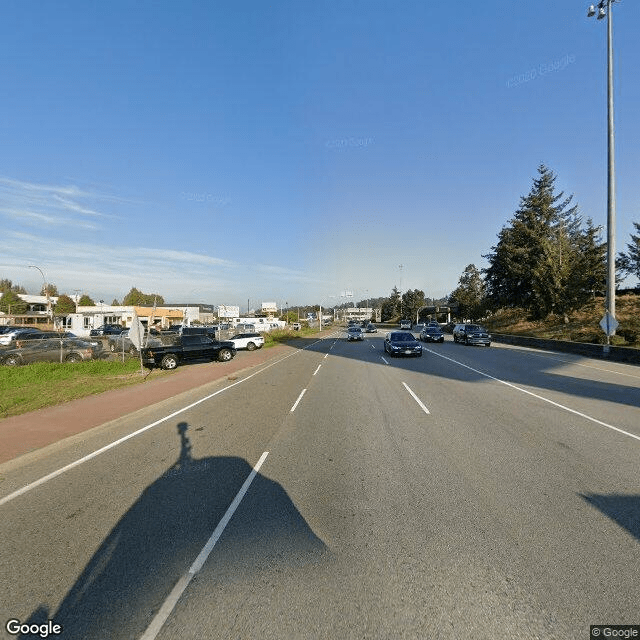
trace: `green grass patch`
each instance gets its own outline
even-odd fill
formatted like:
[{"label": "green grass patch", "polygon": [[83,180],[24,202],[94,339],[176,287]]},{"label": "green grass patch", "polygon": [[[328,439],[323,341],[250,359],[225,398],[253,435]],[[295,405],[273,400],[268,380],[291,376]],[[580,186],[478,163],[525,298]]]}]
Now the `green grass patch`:
[{"label": "green grass patch", "polygon": [[285,343],[291,340],[299,338],[313,335],[318,333],[317,328],[302,327],[300,330],[296,331],[289,329],[280,329],[271,331],[264,334],[265,339],[264,348],[272,347],[278,344]]},{"label": "green grass patch", "polygon": [[139,360],[131,359],[124,362],[99,360],[77,363],[38,363],[17,367],[0,366],[0,417],[7,417],[16,415],[116,388],[142,383],[145,378],[141,373]]}]

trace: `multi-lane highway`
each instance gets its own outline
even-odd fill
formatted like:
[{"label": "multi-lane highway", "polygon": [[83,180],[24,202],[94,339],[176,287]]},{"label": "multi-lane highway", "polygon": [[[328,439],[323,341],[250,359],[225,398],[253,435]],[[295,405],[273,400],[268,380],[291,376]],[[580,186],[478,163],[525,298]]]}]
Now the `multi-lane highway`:
[{"label": "multi-lane highway", "polygon": [[640,368],[506,346],[468,347],[451,343],[425,346],[422,358],[404,359],[384,355],[381,333],[348,344],[338,332],[252,370],[176,397],[2,467],[0,487],[0,596],[4,635],[11,638],[4,621],[15,618],[22,625],[61,625],[64,639],[353,638],[589,638],[589,624],[640,624]]}]

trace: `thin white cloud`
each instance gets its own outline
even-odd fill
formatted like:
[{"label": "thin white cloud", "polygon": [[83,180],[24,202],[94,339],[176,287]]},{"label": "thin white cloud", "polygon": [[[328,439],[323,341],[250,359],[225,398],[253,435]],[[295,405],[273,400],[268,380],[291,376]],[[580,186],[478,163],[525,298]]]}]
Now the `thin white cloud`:
[{"label": "thin white cloud", "polygon": [[61,208],[86,215],[102,217],[106,217],[105,214],[92,209],[90,209],[71,201],[56,194],[53,194],[52,198]]},{"label": "thin white cloud", "polygon": [[95,204],[104,201],[126,202],[127,201],[107,194],[81,189],[74,185],[62,185],[40,184],[18,180],[0,175],[0,216],[30,226],[36,225],[59,226],[75,226],[81,229],[100,229],[96,222],[91,222],[87,220],[112,219],[118,217],[100,210]]},{"label": "thin white cloud", "polygon": [[0,206],[0,214],[7,218],[31,225],[62,226],[72,226],[91,230],[99,229],[97,225],[86,221],[50,215],[43,213],[26,209],[21,209],[5,208]]},{"label": "thin white cloud", "polygon": [[11,265],[8,273],[1,275],[17,282],[24,282],[28,264],[36,264],[42,268],[48,281],[55,283],[60,291],[79,289],[101,297],[121,297],[134,285],[144,291],[154,291],[164,296],[166,300],[186,299],[219,300],[223,297],[225,304],[236,304],[247,286],[241,282],[248,272],[254,273],[256,282],[260,282],[267,295],[275,282],[289,282],[304,286],[322,282],[302,271],[270,265],[242,264],[200,253],[144,246],[99,245],[83,242],[52,240],[43,235],[22,231],[10,231],[0,237],[0,252]]},{"label": "thin white cloud", "polygon": [[324,283],[323,279],[311,276],[307,273],[299,270],[294,270],[289,268],[272,265],[258,264],[256,268],[261,275],[265,277],[269,277],[276,280],[304,283]]}]

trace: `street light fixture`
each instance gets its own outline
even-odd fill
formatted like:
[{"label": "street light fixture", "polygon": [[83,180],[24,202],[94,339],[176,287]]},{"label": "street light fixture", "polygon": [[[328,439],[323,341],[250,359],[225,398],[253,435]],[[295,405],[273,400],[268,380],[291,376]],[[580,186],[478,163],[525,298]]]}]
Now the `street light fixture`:
[{"label": "street light fixture", "polygon": [[47,285],[46,279],[42,270],[38,266],[32,265],[28,265],[28,268],[32,268],[37,269],[40,273],[43,279],[43,288],[45,292],[47,303],[47,315],[51,321],[52,312],[49,294],[49,289]]},{"label": "street light fixture", "polygon": [[[590,4],[587,14],[589,18],[597,15],[598,21],[607,16],[607,101],[608,123],[608,191],[607,214],[607,284],[605,326],[616,325],[615,316],[615,232],[616,214],[615,181],[614,134],[613,76],[612,14],[611,5],[617,0],[601,0],[596,7]],[[611,335],[615,335],[615,328],[607,332],[607,350]]]}]

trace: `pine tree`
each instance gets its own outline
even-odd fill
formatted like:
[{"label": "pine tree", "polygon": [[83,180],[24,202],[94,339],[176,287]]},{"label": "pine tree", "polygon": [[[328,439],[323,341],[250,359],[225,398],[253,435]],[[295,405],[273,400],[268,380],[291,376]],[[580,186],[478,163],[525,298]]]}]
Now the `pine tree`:
[{"label": "pine tree", "polygon": [[485,300],[485,286],[480,272],[474,264],[470,264],[465,269],[459,280],[459,286],[449,295],[449,302],[458,302],[458,316],[476,320],[483,316],[486,307]]},{"label": "pine tree", "polygon": [[498,243],[486,257],[490,266],[484,270],[488,297],[498,306],[519,306],[529,309],[534,317],[543,317],[552,312],[565,312],[568,307],[568,289],[579,263],[577,253],[582,231],[577,205],[570,206],[573,196],[564,197],[564,193],[554,194],[555,175],[543,165],[538,168],[539,177],[535,179],[530,193],[521,199],[520,205],[509,225],[503,228],[498,236]]},{"label": "pine tree", "polygon": [[403,314],[405,318],[415,318],[420,308],[425,307],[425,293],[421,290],[415,289],[413,290],[407,290],[402,296],[402,302]]},{"label": "pine tree", "polygon": [[26,313],[28,308],[27,303],[23,301],[13,289],[8,289],[10,290],[3,291],[0,300],[0,311],[13,315],[21,315]]},{"label": "pine tree", "polygon": [[19,285],[14,285],[10,279],[0,279],[0,292],[4,292],[11,291],[18,294],[28,294],[25,288]]},{"label": "pine tree", "polygon": [[58,296],[58,289],[56,285],[52,283],[47,283],[42,286],[40,293],[41,296],[45,296],[54,297]]},{"label": "pine tree", "polygon": [[65,294],[63,294],[58,297],[54,310],[55,315],[61,316],[70,314],[75,312],[76,308],[76,304],[71,297]]},{"label": "pine tree", "polygon": [[640,280],[640,222],[633,222],[635,228],[639,235],[631,234],[631,242],[627,244],[627,252],[620,253],[618,257],[618,261],[622,272],[628,275],[632,275]]},{"label": "pine tree", "polygon": [[133,286],[128,294],[123,298],[123,306],[149,306],[155,304],[164,304],[164,298],[157,294],[145,294]]}]

